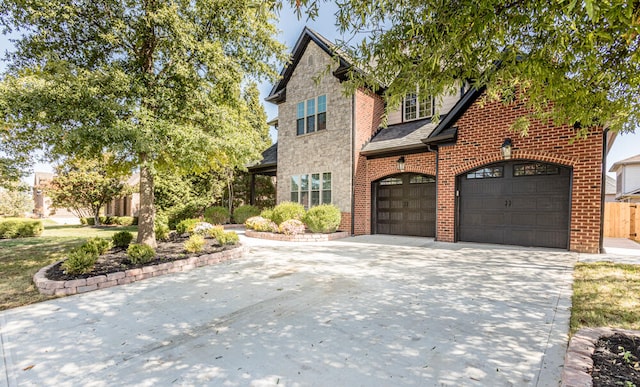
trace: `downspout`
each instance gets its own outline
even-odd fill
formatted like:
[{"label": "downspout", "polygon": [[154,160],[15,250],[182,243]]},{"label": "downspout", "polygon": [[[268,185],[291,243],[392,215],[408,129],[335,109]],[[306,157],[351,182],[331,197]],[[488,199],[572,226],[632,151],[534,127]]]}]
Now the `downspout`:
[{"label": "downspout", "polygon": [[354,92],[351,99],[352,107],[352,114],[351,118],[352,122],[351,135],[351,179],[352,177],[351,186],[351,228],[350,233],[353,237],[355,233],[355,186],[356,181],[355,174],[355,135],[356,131],[355,108],[355,92]]},{"label": "downspout", "polygon": [[438,147],[433,148],[431,144],[427,145],[427,151],[435,153],[435,158],[436,188],[435,186],[436,192],[435,191],[436,199],[436,209],[435,207],[436,223],[434,241],[438,241],[438,225],[437,225],[439,217],[438,216],[438,194],[439,190],[438,189],[439,167],[439,154]]},{"label": "downspout", "polygon": [[600,253],[604,253],[604,225],[605,205],[606,183],[606,171],[607,149],[607,135],[610,129],[606,128],[603,132],[602,164],[601,191],[601,206],[600,227],[599,250]]}]

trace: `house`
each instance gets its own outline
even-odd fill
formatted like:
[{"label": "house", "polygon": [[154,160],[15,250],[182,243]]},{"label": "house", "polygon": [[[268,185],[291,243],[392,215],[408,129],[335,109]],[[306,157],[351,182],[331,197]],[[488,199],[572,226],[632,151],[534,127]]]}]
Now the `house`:
[{"label": "house", "polygon": [[132,188],[133,192],[129,194],[106,203],[104,207],[104,212],[105,216],[126,216],[137,217],[140,206],[140,195],[138,189],[140,182],[140,173],[133,173],[127,180],[126,184]]},{"label": "house", "polygon": [[605,202],[615,202],[616,194],[616,179],[613,178],[607,175],[605,185],[606,183],[605,192]]},{"label": "house", "polygon": [[61,208],[56,208],[52,207],[52,200],[46,193],[46,188],[51,182],[55,175],[53,173],[43,172],[35,172],[34,179],[33,191],[32,195],[34,203],[34,208],[33,212],[37,218],[77,218],[77,215],[67,209]]},{"label": "house", "polygon": [[[306,27],[294,47],[290,63],[285,67],[266,100],[278,106],[278,141],[267,161],[248,168],[253,174],[266,170],[277,175],[277,202],[294,201],[309,207],[323,203],[332,203],[342,210],[341,228],[354,235],[379,234],[426,236],[447,242],[467,241],[560,248],[574,251],[595,253],[601,250],[601,214],[603,195],[602,161],[615,136],[599,128],[592,129],[584,140],[570,142],[576,132],[573,126],[555,127],[547,122],[532,122],[527,137],[521,137],[510,131],[510,125],[525,112],[525,107],[517,101],[508,105],[483,99],[485,93],[462,82],[449,94],[433,97],[420,95],[418,91],[407,96],[400,107],[386,107],[382,96],[366,89],[358,89],[352,96],[345,96],[340,83],[346,79],[351,65],[330,42]],[[381,121],[386,108],[388,112],[386,127]]]},{"label": "house", "polygon": [[640,202],[640,154],[620,161],[613,164],[609,171],[610,172],[616,172],[616,201],[627,202],[631,202],[635,203]]}]

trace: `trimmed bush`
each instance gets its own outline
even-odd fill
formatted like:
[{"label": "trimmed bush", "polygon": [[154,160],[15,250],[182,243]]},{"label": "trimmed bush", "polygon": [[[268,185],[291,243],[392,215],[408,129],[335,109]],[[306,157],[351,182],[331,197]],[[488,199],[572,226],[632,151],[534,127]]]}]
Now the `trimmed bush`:
[{"label": "trimmed bush", "polygon": [[247,219],[254,216],[258,216],[260,213],[260,208],[250,205],[242,205],[235,209],[233,213],[233,218],[235,223],[240,224],[244,224]]},{"label": "trimmed bush", "polygon": [[262,210],[259,216],[266,219],[272,220],[273,213],[273,209],[272,208],[269,208]]},{"label": "trimmed bush", "polygon": [[298,203],[290,202],[283,202],[274,207],[272,215],[270,219],[278,225],[286,221],[291,219],[302,220],[305,214],[305,210],[303,205]]},{"label": "trimmed bush", "polygon": [[303,222],[299,220],[295,219],[289,219],[280,224],[279,228],[279,232],[286,235],[294,235],[303,234],[305,231],[305,226]]},{"label": "trimmed bush", "polygon": [[178,223],[183,220],[190,219],[198,218],[202,213],[202,209],[203,207],[196,203],[191,203],[187,204],[183,204],[175,206],[167,210],[165,214],[167,217],[167,222],[166,222],[170,229],[176,229]]},{"label": "trimmed bush", "polygon": [[85,251],[90,252],[96,255],[96,257],[105,253],[111,248],[111,241],[104,238],[94,237],[89,239],[79,248]]},{"label": "trimmed bush", "polygon": [[80,221],[81,225],[88,225],[88,221],[87,219],[89,218],[83,217],[79,219],[81,220]]},{"label": "trimmed bush", "polygon": [[307,212],[304,218],[304,222],[311,231],[315,233],[332,233],[336,231],[341,221],[341,210],[334,205],[326,204],[313,207]]},{"label": "trimmed bush", "polygon": [[117,233],[115,233],[112,237],[113,245],[116,247],[125,248],[129,246],[133,239],[133,235],[131,232],[125,231],[121,231]]},{"label": "trimmed bush", "polygon": [[239,243],[239,235],[232,231],[226,232],[223,231],[216,236],[216,239],[220,245],[235,245]]},{"label": "trimmed bush", "polygon": [[224,227],[221,225],[216,225],[207,230],[205,235],[214,238],[218,239],[217,238],[220,233],[224,233]]},{"label": "trimmed bush", "polygon": [[209,223],[216,224],[224,224],[229,222],[230,215],[228,209],[224,207],[218,206],[213,206],[206,209],[204,213],[204,217]]},{"label": "trimmed bush", "polygon": [[130,244],[127,250],[127,255],[130,261],[134,264],[144,264],[150,262],[154,258],[156,254],[154,249],[148,245],[140,244]]},{"label": "trimmed bush", "polygon": [[93,269],[98,257],[90,252],[86,251],[81,248],[72,250],[68,255],[68,258],[63,262],[61,266],[65,273],[74,275],[77,274],[83,274],[91,272]]},{"label": "trimmed bush", "polygon": [[9,220],[0,221],[0,239],[8,239],[40,236],[44,228],[42,222],[38,220],[18,219],[11,219]]},{"label": "trimmed bush", "polygon": [[198,219],[186,219],[181,221],[176,225],[176,229],[177,233],[181,235],[182,234],[189,233],[193,232],[193,231],[195,227],[201,221]]},{"label": "trimmed bush", "polygon": [[169,236],[170,230],[168,225],[160,223],[161,224],[156,224],[155,228],[154,228],[156,239],[156,240],[165,241],[169,239]]},{"label": "trimmed bush", "polygon": [[203,236],[199,234],[192,234],[188,240],[184,242],[184,247],[187,252],[191,253],[195,253],[200,252],[204,249],[205,241]]},{"label": "trimmed bush", "polygon": [[129,226],[134,225],[135,221],[134,217],[124,216],[122,217],[113,217],[112,221],[114,222],[112,223],[118,225],[123,226]]},{"label": "trimmed bush", "polygon": [[215,227],[213,225],[207,222],[200,222],[195,225],[193,232],[195,234],[203,235],[208,235],[209,231],[210,230]]},{"label": "trimmed bush", "polygon": [[250,229],[257,231],[266,232],[278,232],[278,225],[274,222],[268,219],[259,216],[257,217],[251,217],[245,222],[245,226]]}]

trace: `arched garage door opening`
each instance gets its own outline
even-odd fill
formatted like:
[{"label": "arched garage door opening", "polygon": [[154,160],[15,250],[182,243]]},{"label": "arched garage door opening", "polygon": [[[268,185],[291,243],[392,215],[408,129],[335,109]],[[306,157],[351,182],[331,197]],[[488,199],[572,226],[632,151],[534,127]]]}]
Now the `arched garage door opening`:
[{"label": "arched garage door opening", "polygon": [[373,233],[382,234],[435,237],[436,207],[436,185],[434,176],[409,173],[404,173],[385,178],[374,182],[372,186],[372,219]]},{"label": "arched garage door opening", "polygon": [[568,248],[571,201],[571,169],[560,165],[521,160],[488,165],[458,176],[458,240],[462,241],[559,248]]}]

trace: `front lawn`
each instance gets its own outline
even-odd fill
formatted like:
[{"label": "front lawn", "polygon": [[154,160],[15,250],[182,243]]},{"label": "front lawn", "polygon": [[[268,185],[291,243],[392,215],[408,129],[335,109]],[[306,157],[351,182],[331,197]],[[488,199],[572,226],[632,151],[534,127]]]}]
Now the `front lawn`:
[{"label": "front lawn", "polygon": [[602,262],[596,263],[580,263],[575,266],[574,277],[571,322],[570,321],[571,334],[584,327],[611,327],[640,330],[640,265],[619,264]]},{"label": "front lawn", "polygon": [[125,230],[133,232],[137,232],[137,226],[119,227],[104,227],[96,228],[88,226],[74,225],[57,225],[45,220],[45,229],[40,237],[14,239],[0,239],[0,310],[7,309],[42,301],[50,298],[39,293],[32,281],[32,277],[39,269],[64,257],[65,253],[74,247],[81,245],[88,237],[95,237],[110,238],[116,232]]}]

